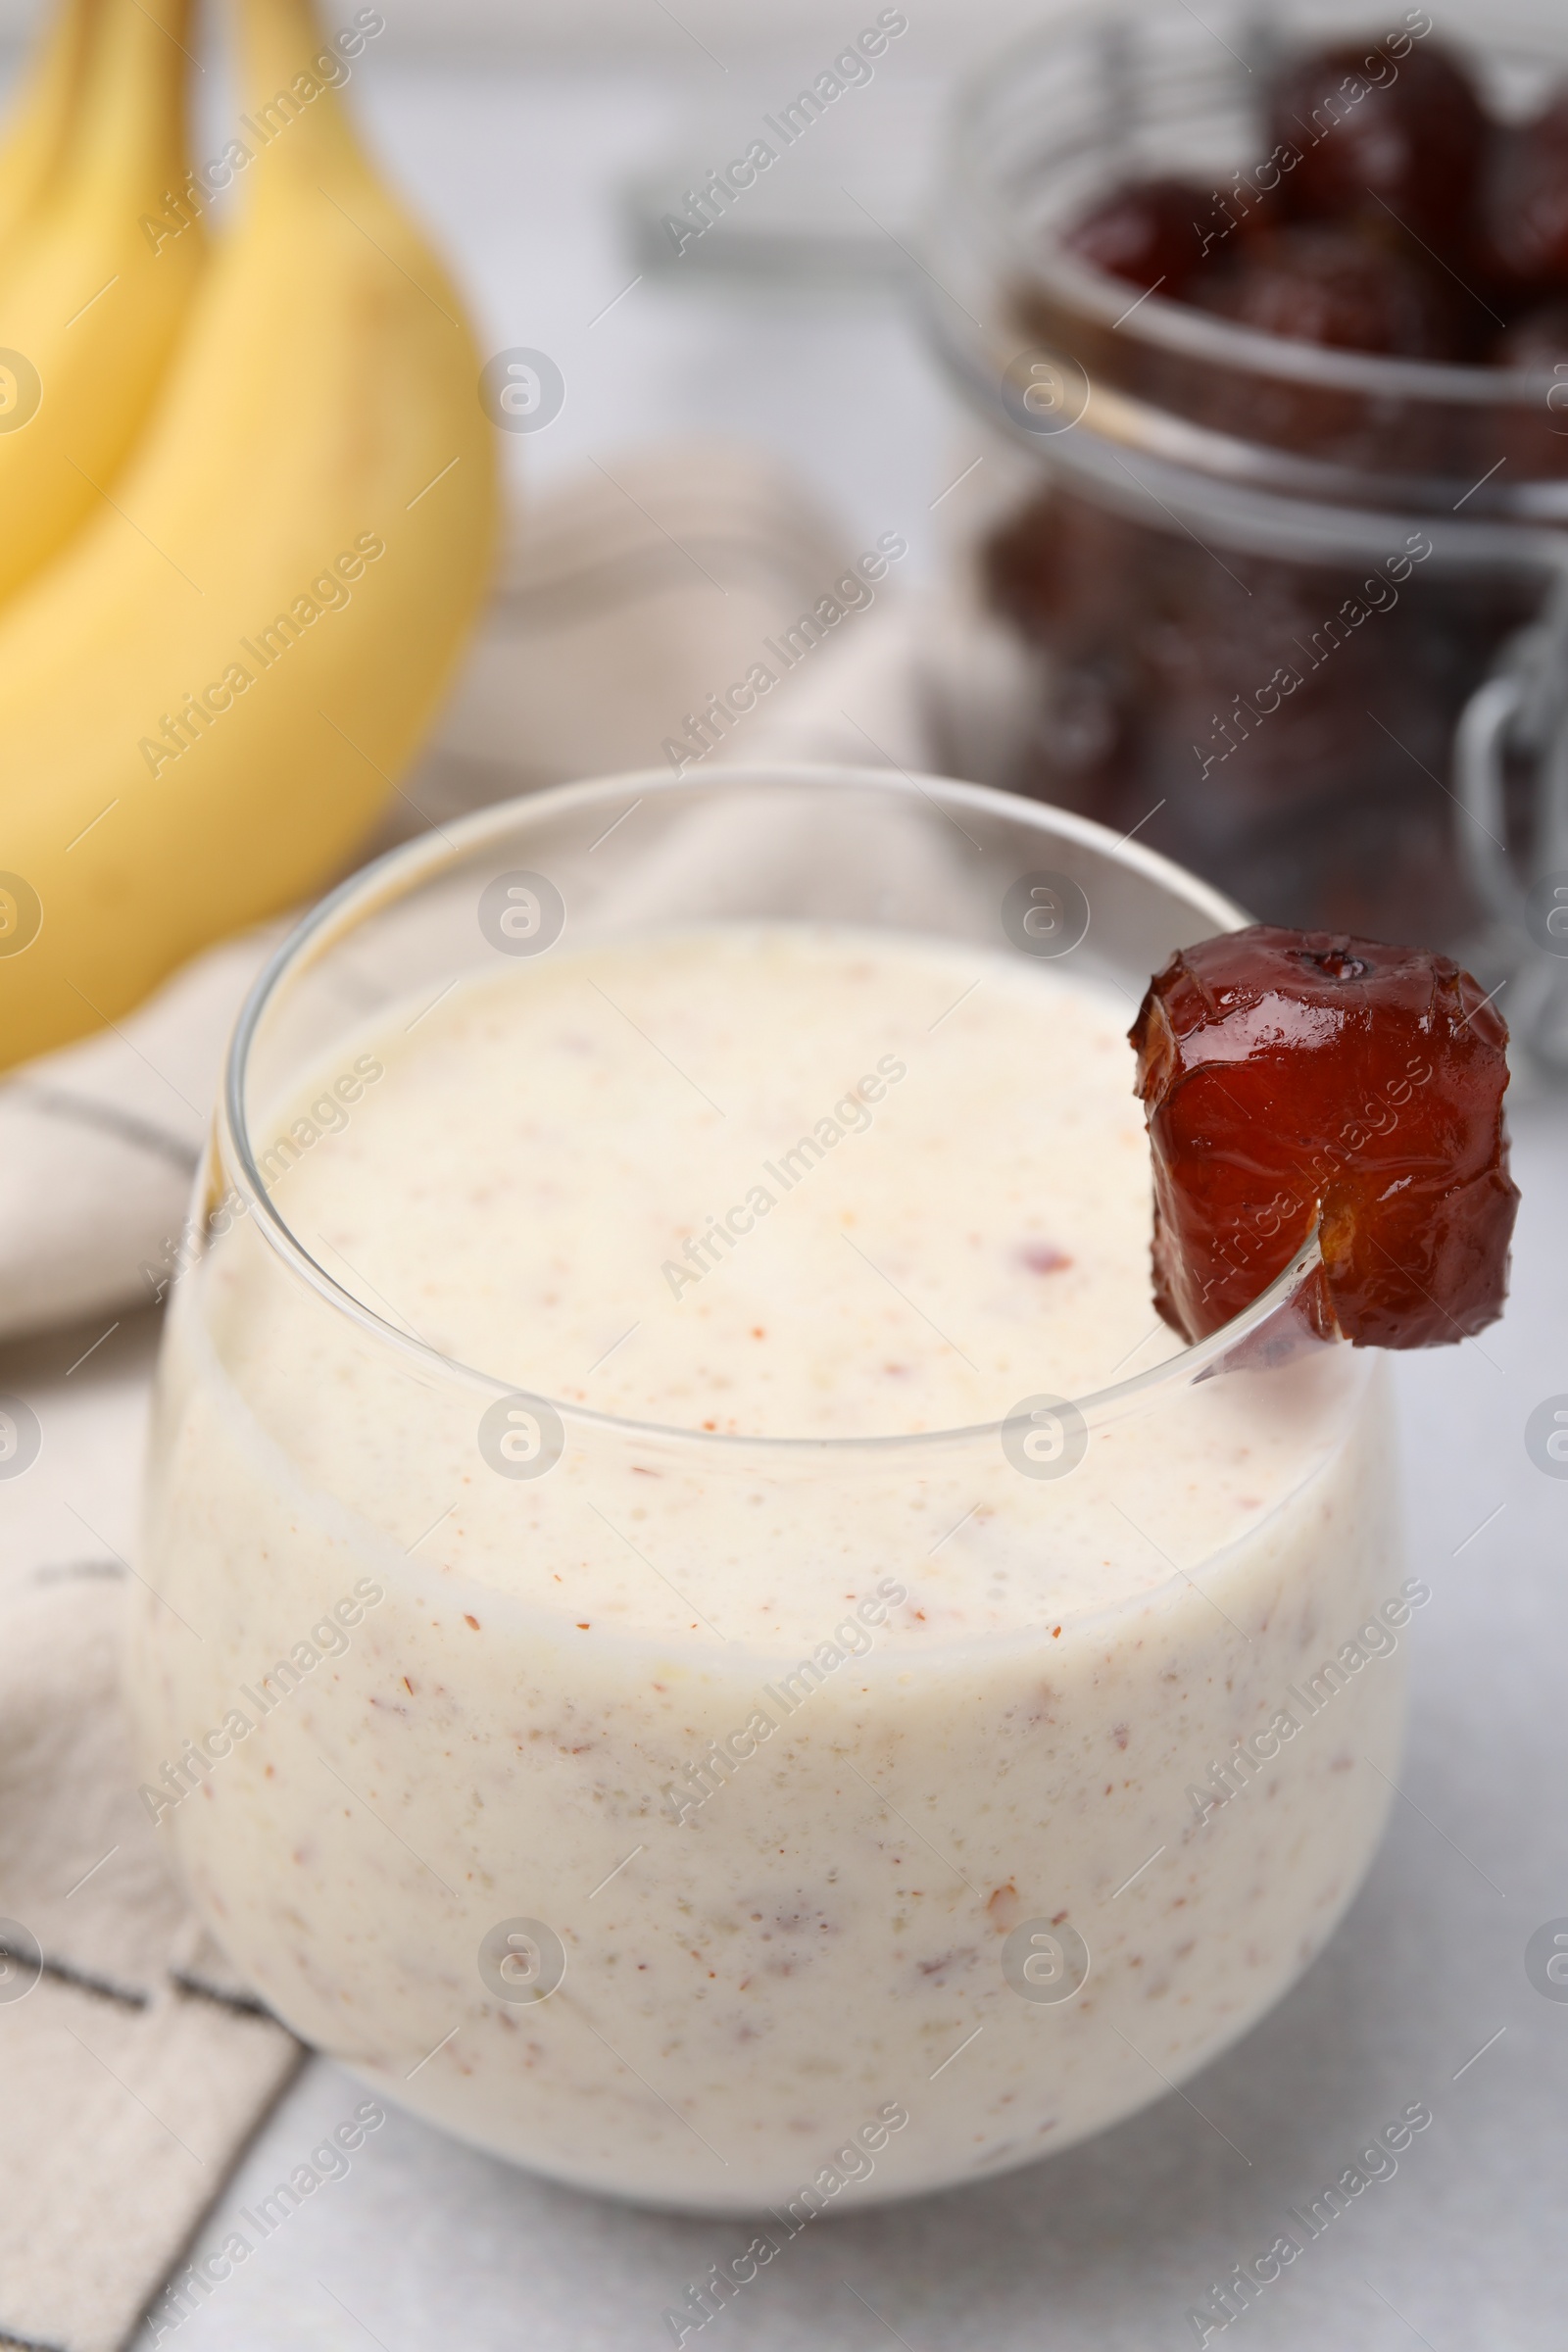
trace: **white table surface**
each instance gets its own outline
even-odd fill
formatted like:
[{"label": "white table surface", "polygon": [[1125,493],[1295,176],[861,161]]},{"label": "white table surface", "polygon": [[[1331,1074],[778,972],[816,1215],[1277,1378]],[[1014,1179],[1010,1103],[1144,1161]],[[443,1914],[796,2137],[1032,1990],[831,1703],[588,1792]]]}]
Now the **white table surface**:
[{"label": "white table surface", "polygon": [[[1249,2260],[1410,2100],[1430,2103],[1434,2125],[1236,2326],[1255,2352],[1560,2351],[1567,2340],[1568,2009],[1532,1989],[1522,1962],[1531,1932],[1568,1909],[1568,1484],[1540,1474],[1523,1447],[1527,1414],[1568,1383],[1568,1102],[1518,1102],[1515,1163],[1525,1194],[1508,1316],[1482,1341],[1396,1361],[1410,1561],[1435,1593],[1412,1627],[1415,1700],[1410,1746],[1387,1840],[1345,1926],[1302,1983],[1235,2051],[1100,2140],[999,2181],[901,2207],[841,2213],[796,2242],[704,2334],[740,2352],[903,2343],[913,2352],[1149,2352],[1197,2340],[1183,2314],[1235,2262]],[[631,273],[619,242],[614,187],[672,136],[695,83],[504,72],[478,77],[387,62],[361,76],[361,96],[384,153],[441,229],[470,285],[488,350],[522,344],[551,351],[569,382],[558,424],[508,447],[539,478],[634,441],[715,428],[778,448],[858,531],[906,530],[927,568],[956,419],[893,293],[640,285],[591,325]],[[189,2352],[265,2352],[287,2346],[627,2352],[671,2341],[661,2312],[746,2239],[738,2225],[640,2214],[550,2185],[394,2114],[339,2180],[299,2210],[178,2333]],[[75,1558],[134,1546],[139,1452],[156,1320],[133,1316],[68,1375],[94,1329],[0,1350],[0,1388],[31,1398],[52,1442],[16,1499],[31,1557]],[[230,2214],[285,2175],[363,2095],[336,2068],[313,2061],[268,2124],[200,2238],[220,2245]]]}]

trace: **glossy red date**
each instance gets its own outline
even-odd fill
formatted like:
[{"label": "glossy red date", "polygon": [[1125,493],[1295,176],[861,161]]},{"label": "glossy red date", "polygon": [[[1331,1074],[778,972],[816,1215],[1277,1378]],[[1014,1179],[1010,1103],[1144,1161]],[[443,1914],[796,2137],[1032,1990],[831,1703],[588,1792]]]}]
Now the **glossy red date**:
[{"label": "glossy red date", "polygon": [[1342,228],[1298,224],[1255,234],[1247,250],[1215,270],[1191,298],[1200,306],[1256,330],[1319,345],[1440,361],[1461,357],[1460,333],[1447,293],[1416,257],[1387,248]]},{"label": "glossy red date", "polygon": [[1068,248],[1100,270],[1116,276],[1148,293],[1158,289],[1171,299],[1181,298],[1201,259],[1206,234],[1200,223],[1212,208],[1212,196],[1200,187],[1170,176],[1130,184],[1113,192],[1080,220],[1065,237]]},{"label": "glossy red date", "polygon": [[1501,1103],[1507,1080],[1505,1024],[1477,982],[1446,956],[1349,937],[1259,925],[1181,951],[1152,981],[1131,1033],[1154,1163],[1154,1299],[1160,1315],[1191,1343],[1219,1328],[1262,1293],[1320,1223],[1319,1325],[1359,1345],[1400,1348],[1454,1343],[1483,1329],[1502,1311],[1518,1193],[1509,1175]]},{"label": "glossy red date", "polygon": [[1288,65],[1269,94],[1268,138],[1296,151],[1298,161],[1282,185],[1292,215],[1320,220],[1361,218],[1394,223],[1413,237],[1442,250],[1458,246],[1482,164],[1489,124],[1475,89],[1461,62],[1429,40],[1398,61],[1368,55],[1367,44],[1352,43],[1305,53]]}]

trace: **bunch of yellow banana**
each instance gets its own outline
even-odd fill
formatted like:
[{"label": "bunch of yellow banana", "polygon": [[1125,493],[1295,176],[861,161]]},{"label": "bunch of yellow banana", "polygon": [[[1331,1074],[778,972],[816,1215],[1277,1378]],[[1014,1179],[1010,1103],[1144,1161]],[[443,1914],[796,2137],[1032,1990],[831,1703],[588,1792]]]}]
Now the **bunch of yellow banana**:
[{"label": "bunch of yellow banana", "polygon": [[[488,573],[496,508],[492,441],[476,394],[478,363],[456,294],[421,236],[367,165],[343,111],[341,47],[323,47],[309,0],[241,0],[244,110],[224,154],[244,177],[241,220],[206,251],[181,135],[187,0],[66,0],[0,160],[0,1067],[46,1050],[121,1014],[187,956],[232,929],[289,905],[340,865],[417,746],[461,646]],[[6,429],[20,361],[37,368],[36,413]],[[12,514],[25,516],[24,547],[12,544]]]}]

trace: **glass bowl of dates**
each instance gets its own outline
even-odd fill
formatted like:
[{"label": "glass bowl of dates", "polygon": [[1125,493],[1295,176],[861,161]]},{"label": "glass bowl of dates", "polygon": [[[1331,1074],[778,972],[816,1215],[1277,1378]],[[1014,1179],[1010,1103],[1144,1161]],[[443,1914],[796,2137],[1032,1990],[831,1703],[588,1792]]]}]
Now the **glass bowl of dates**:
[{"label": "glass bowl of dates", "polygon": [[959,502],[965,571],[983,607],[1015,644],[1024,709],[994,782],[1087,813],[1191,865],[1266,921],[1418,942],[1458,956],[1491,986],[1508,981],[1511,1027],[1542,1064],[1568,1071],[1568,23],[1398,10],[1386,21],[1317,7],[1187,9],[1165,4],[1055,25],[1007,51],[962,96],[929,230],[923,287],[938,347],[991,429]]}]

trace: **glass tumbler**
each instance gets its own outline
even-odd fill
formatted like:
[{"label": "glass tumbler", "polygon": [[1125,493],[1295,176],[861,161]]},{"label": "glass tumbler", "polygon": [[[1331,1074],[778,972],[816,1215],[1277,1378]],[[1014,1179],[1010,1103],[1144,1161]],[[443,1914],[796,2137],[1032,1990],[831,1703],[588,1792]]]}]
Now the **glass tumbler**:
[{"label": "glass tumbler", "polygon": [[[1155,1362],[1076,1398],[1036,1393],[987,1426],[826,1439],[759,1438],[619,1420],[435,1352],[328,1243],[290,1224],[287,1176],[304,1152],[329,1153],[368,1086],[397,1087],[374,1038],[547,931],[577,947],[723,923],[833,923],[1057,967],[1137,997],[1173,950],[1240,919],[1213,890],[1084,818],[974,786],[854,769],[763,768],[584,783],[486,811],[373,864],[307,917],[258,982],[239,1023],[166,1327],[128,1680],[146,1805],[198,1910],[246,1979],[288,2025],[389,2099],[559,2180],[653,2204],[759,2215],[773,2245],[825,2210],[937,2188],[1043,2157],[1156,2098],[1250,2028],[1322,1947],[1369,1865],[1397,1765],[1406,1627],[1426,1589],[1400,1581],[1383,1380],[1376,1357],[1316,1338],[1302,1306],[1316,1241],[1225,1331],[1184,1349],[1149,1316]],[[746,1609],[748,1588],[815,1554],[835,1560],[843,1598],[827,1623],[770,1625]],[[1028,1598],[1006,1631],[957,1640],[940,1630],[946,1596],[1005,1578]],[[601,1567],[632,1595],[613,1622],[584,1625],[571,1581]],[[300,1111],[293,1093],[322,1069],[338,1074]]]}]

